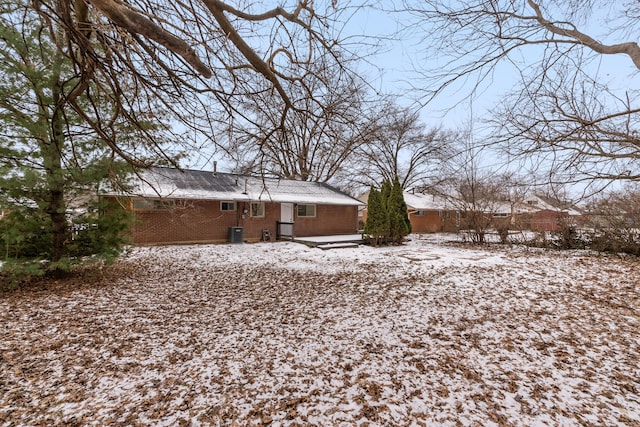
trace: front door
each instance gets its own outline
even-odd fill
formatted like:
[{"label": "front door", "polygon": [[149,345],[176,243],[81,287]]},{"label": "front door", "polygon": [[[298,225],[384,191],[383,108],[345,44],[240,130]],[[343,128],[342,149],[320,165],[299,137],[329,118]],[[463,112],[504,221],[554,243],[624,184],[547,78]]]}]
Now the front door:
[{"label": "front door", "polygon": [[293,223],[293,203],[281,203],[281,217],[280,221],[284,223]]}]

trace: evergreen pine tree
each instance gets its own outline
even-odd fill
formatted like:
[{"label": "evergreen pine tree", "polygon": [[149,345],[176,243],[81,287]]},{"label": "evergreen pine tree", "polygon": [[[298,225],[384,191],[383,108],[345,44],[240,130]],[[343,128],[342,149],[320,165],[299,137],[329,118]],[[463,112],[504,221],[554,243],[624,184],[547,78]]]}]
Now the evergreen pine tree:
[{"label": "evergreen pine tree", "polygon": [[384,230],[382,233],[382,243],[386,244],[390,244],[391,234],[391,224],[392,220],[391,215],[391,211],[389,207],[389,203],[391,195],[392,187],[390,181],[385,179],[382,184],[380,192],[381,199],[381,203],[384,211],[385,220],[384,221]]},{"label": "evergreen pine tree", "polygon": [[370,244],[377,246],[383,242],[388,226],[387,216],[382,202],[381,193],[372,186],[371,186],[368,199],[367,214],[367,220],[364,228],[364,232],[368,239]]},{"label": "evergreen pine tree", "polygon": [[397,186],[397,190],[401,196],[402,200],[400,209],[403,214],[404,219],[407,229],[405,236],[412,232],[412,227],[409,216],[408,209],[407,205],[404,199],[403,190],[398,179],[397,175],[395,179],[394,185]]},{"label": "evergreen pine tree", "polygon": [[370,235],[370,242],[375,245],[384,244],[397,244],[401,243],[403,238],[411,232],[411,226],[409,220],[406,203],[404,200],[402,188],[397,177],[392,184],[389,180],[385,180],[382,184],[380,191],[375,190],[372,186],[370,190],[368,202],[368,212],[367,221],[365,225],[365,234]]},{"label": "evergreen pine tree", "polygon": [[364,226],[363,230],[365,238],[369,244],[375,244],[374,239],[374,232],[377,227],[375,223],[377,219],[375,215],[376,204],[374,192],[376,192],[373,186],[370,186],[368,197],[367,206],[367,217]]},{"label": "evergreen pine tree", "polygon": [[403,196],[402,189],[397,178],[396,178],[391,188],[387,203],[387,207],[390,220],[389,223],[389,229],[390,243],[397,244],[401,242],[403,237],[405,237],[409,232],[406,219],[407,215],[406,206]]},{"label": "evergreen pine tree", "polygon": [[[14,272],[26,269],[30,275],[46,273],[61,274],[86,255],[102,254],[111,257],[119,252],[128,215],[121,209],[104,211],[96,195],[97,186],[103,179],[119,175],[125,166],[113,160],[113,152],[76,111],[82,108],[95,114],[111,112],[105,95],[103,104],[88,101],[85,92],[76,90],[86,83],[87,91],[95,89],[91,82],[83,82],[73,66],[67,45],[54,42],[60,35],[56,29],[44,24],[38,11],[19,1],[12,1],[16,11],[0,14],[0,129],[3,135],[0,147],[0,209],[9,213],[1,220],[0,237],[4,272],[12,267]],[[127,141],[126,127],[122,126],[121,140]]]}]

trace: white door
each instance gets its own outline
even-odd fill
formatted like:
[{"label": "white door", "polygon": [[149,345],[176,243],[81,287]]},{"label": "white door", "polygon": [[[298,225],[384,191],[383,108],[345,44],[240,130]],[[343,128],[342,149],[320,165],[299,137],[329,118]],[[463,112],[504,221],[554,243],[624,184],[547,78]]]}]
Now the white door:
[{"label": "white door", "polygon": [[293,218],[294,220],[293,213],[293,203],[281,203],[281,222],[290,223],[294,223]]}]

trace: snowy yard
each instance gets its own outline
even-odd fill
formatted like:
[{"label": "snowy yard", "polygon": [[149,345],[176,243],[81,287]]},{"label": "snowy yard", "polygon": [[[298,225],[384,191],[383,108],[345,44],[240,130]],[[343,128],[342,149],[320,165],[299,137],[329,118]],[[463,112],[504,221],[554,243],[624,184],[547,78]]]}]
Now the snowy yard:
[{"label": "snowy yard", "polygon": [[35,425],[203,425],[341,426],[510,425],[640,425],[640,261],[575,252],[568,253],[509,248],[478,249],[439,244],[434,240],[416,239],[401,247],[376,249],[368,247],[323,251],[292,243],[278,243],[137,248],[103,278],[74,279],[0,296],[0,426]]}]

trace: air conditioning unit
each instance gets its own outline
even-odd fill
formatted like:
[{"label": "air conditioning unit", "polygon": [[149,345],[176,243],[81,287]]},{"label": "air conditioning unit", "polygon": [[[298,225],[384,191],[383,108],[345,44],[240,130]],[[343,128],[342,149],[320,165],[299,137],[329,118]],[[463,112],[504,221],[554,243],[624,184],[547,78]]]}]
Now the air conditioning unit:
[{"label": "air conditioning unit", "polygon": [[230,243],[243,243],[243,227],[229,227],[228,232],[228,239]]}]

